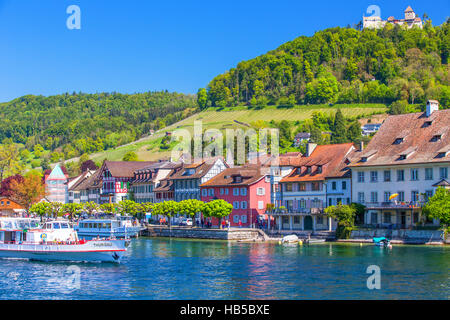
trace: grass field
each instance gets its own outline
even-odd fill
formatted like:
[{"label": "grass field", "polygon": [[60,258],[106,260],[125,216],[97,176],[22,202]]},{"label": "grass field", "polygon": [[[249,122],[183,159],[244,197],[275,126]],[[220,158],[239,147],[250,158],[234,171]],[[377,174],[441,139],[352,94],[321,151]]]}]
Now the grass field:
[{"label": "grass field", "polygon": [[370,117],[376,114],[381,114],[386,113],[387,109],[385,105],[379,104],[354,104],[350,105],[340,105],[336,106],[320,105],[299,106],[288,108],[273,107],[271,106],[260,109],[245,107],[238,107],[218,109],[210,108],[163,129],[160,130],[152,136],[146,137],[132,143],[113,149],[90,155],[94,161],[100,161],[106,159],[115,161],[120,160],[127,152],[132,151],[136,152],[140,160],[155,160],[170,157],[170,151],[158,149],[165,132],[169,132],[178,129],[187,129],[192,133],[194,121],[201,121],[203,130],[214,128],[220,130],[235,128],[246,128],[246,126],[235,122],[236,121],[246,124],[250,124],[258,120],[268,122],[272,120],[277,121],[286,120],[295,122],[305,120],[312,117],[313,112],[321,111],[326,114],[330,113],[334,114],[339,107],[346,118]]}]

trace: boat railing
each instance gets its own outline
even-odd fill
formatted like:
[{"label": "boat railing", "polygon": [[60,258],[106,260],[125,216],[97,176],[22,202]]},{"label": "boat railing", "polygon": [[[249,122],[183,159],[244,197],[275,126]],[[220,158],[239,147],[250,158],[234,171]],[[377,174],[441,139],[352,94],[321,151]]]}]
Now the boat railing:
[{"label": "boat railing", "polygon": [[24,244],[31,245],[81,245],[86,243],[90,241],[103,241],[116,240],[116,238],[112,237],[110,238],[96,238],[88,240],[84,240],[84,239],[76,241],[42,241],[38,242],[22,241],[4,241],[1,243],[6,244],[11,244],[20,245]]}]

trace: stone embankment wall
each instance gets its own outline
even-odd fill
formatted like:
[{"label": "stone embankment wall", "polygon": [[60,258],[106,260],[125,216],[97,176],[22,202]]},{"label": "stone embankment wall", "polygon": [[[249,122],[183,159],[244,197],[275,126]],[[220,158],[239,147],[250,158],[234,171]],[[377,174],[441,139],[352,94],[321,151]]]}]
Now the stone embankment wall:
[{"label": "stone embankment wall", "polygon": [[203,239],[226,240],[265,240],[259,230],[241,228],[243,229],[211,229],[201,228],[179,227],[173,227],[169,228],[166,226],[150,226],[143,232],[142,236],[157,237],[167,237],[182,238]]},{"label": "stone embankment wall", "polygon": [[351,235],[351,239],[360,240],[358,239],[367,240],[371,240],[375,237],[385,237],[392,240],[396,240],[400,242],[416,244],[435,243],[443,243],[443,231],[437,230],[400,230],[378,229],[371,230],[354,230]]}]

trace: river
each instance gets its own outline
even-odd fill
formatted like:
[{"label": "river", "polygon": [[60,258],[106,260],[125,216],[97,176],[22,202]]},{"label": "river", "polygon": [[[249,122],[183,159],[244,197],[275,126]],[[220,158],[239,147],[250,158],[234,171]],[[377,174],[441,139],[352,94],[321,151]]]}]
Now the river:
[{"label": "river", "polygon": [[[299,246],[283,246],[273,243],[242,243],[219,241],[205,241],[157,238],[139,238],[132,241],[129,249],[120,264],[100,263],[52,263],[21,260],[0,260],[0,299],[446,299],[450,299],[450,248],[438,246],[411,246],[395,245],[391,250],[370,245],[328,243]],[[380,289],[368,289],[368,278],[372,276],[370,283],[376,283],[374,272],[366,273],[369,266],[378,270]]]}]

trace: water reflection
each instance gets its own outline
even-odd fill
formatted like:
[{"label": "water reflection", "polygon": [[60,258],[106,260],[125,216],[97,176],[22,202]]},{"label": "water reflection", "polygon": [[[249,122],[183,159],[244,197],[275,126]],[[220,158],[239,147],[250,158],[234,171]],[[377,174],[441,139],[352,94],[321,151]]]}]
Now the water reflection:
[{"label": "water reflection", "polygon": [[[64,283],[54,279],[64,278],[64,271],[72,264],[35,262],[16,260],[0,260],[0,299],[7,299],[432,299],[449,299],[449,285],[450,247],[394,246],[392,250],[368,245],[332,244],[328,243],[297,246],[285,246],[263,243],[239,243],[215,241],[200,241],[172,239],[140,239],[133,241],[121,264],[79,264],[81,278],[80,289],[69,291],[64,287]],[[382,290],[368,290],[366,286],[367,277],[366,268],[372,264],[380,266],[382,276]]]}]

